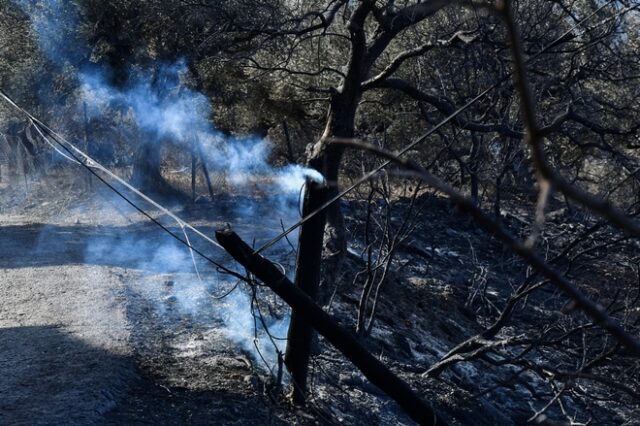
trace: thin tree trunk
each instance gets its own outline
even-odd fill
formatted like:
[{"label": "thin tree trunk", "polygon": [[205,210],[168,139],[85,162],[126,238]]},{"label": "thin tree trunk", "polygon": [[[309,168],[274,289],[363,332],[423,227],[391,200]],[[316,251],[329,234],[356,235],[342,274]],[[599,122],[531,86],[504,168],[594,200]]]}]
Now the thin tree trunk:
[{"label": "thin tree trunk", "polygon": [[283,130],[287,147],[287,160],[291,163],[295,163],[295,158],[292,143],[290,136],[289,129],[286,121],[282,121]]},{"label": "thin tree trunk", "polygon": [[[87,110],[87,105],[85,101],[83,104],[83,136],[84,148],[87,155],[92,155],[89,151],[89,137],[88,132],[89,126]],[[93,186],[92,173],[86,173],[86,185],[87,189],[91,190]]]},{"label": "thin tree trunk", "polygon": [[501,185],[503,174],[502,172],[496,179],[496,190],[494,208],[494,216],[498,219],[500,218],[501,198]]},{"label": "thin tree trunk", "polygon": [[214,195],[211,182],[210,177],[204,156],[202,151],[202,147],[198,141],[195,141],[196,146],[200,159],[203,172],[206,182],[209,194],[212,202],[214,201]]}]

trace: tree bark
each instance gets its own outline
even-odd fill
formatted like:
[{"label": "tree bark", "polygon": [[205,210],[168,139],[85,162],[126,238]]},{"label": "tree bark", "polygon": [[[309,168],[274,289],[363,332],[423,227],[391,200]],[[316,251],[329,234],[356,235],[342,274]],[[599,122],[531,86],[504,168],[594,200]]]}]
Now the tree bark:
[{"label": "tree bark", "polygon": [[196,146],[200,159],[203,172],[206,182],[209,194],[212,202],[215,202],[214,195],[212,185],[208,169],[206,165],[206,160],[203,154],[201,144],[197,141],[195,141]]},{"label": "tree bark", "polygon": [[161,165],[161,148],[154,143],[142,143],[137,153],[134,163],[134,167],[132,181],[135,186],[142,191],[160,193],[165,191],[167,184],[162,176],[160,171]]},{"label": "tree bark", "polygon": [[284,134],[287,147],[287,158],[288,162],[292,164],[295,163],[295,157],[292,143],[290,135],[288,126],[286,121],[283,121],[282,124],[283,128],[283,132]]},{"label": "tree bark", "polygon": [[[359,88],[359,80],[345,81],[337,93],[333,94],[328,114],[327,124],[323,136],[312,148],[309,157],[308,165],[321,173],[325,177],[328,187],[326,197],[330,199],[338,195],[340,191],[338,180],[339,170],[344,150],[343,147],[328,143],[331,138],[352,138],[355,130],[355,117],[358,105],[362,94]],[[330,286],[335,285],[338,279],[346,250],[347,243],[344,220],[339,200],[326,209],[326,218],[321,226],[324,230],[324,238],[315,242],[323,247],[322,256],[324,260],[318,303],[322,305],[331,292]]]},{"label": "tree bark", "polygon": [[[345,82],[337,94],[333,94],[328,114],[327,123],[323,136],[313,147],[309,156],[308,165],[321,173],[327,181],[331,197],[339,194],[338,176],[344,148],[340,146],[332,145],[326,142],[332,138],[352,138],[355,130],[355,117],[358,103],[361,98],[361,92],[352,86],[359,85],[356,81],[349,84]],[[344,235],[342,215],[338,203],[334,203],[328,210],[327,215],[328,226],[336,228],[336,248],[342,248],[346,245]]]},{"label": "tree bark", "polygon": [[216,232],[216,239],[233,258],[270,288],[288,304],[296,313],[330,342],[339,350],[376,386],[394,400],[413,420],[422,425],[445,425],[443,421],[438,419],[432,407],[418,396],[404,381],[391,372],[388,368],[372,355],[350,334],[339,326],[333,319],[318,306],[301,290],[294,286],[288,278],[272,263],[263,257],[257,254],[231,230],[220,230]]}]

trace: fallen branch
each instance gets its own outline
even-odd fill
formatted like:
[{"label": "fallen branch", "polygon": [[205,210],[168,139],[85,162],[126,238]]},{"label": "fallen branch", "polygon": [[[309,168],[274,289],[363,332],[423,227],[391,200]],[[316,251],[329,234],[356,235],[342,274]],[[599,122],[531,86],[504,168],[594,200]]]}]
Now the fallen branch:
[{"label": "fallen branch", "polygon": [[296,314],[314,328],[331,343],[365,375],[370,381],[391,398],[415,421],[422,425],[441,425],[446,424],[437,418],[436,414],[430,405],[422,399],[401,379],[392,372],[366,349],[350,334],[338,325],[333,318],[316,305],[307,295],[298,288],[270,261],[258,254],[230,229],[216,231],[216,238],[221,245],[233,258],[270,288],[290,306]]}]

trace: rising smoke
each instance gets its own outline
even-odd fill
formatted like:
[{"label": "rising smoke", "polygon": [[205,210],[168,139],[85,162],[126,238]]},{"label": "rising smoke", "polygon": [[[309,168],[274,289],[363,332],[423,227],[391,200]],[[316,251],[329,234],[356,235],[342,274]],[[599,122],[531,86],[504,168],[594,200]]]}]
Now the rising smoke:
[{"label": "rising smoke", "polygon": [[[265,226],[265,216],[271,217],[274,223],[286,226],[299,218],[298,199],[306,177],[323,180],[318,173],[298,165],[275,169],[268,163],[271,147],[270,141],[256,137],[231,137],[220,132],[211,122],[212,110],[209,98],[187,86],[188,67],[184,60],[173,63],[154,62],[143,68],[131,69],[126,83],[115,86],[111,81],[112,69],[91,63],[91,50],[78,34],[78,11],[73,2],[62,0],[39,1],[27,0],[13,0],[29,17],[40,42],[40,48],[56,70],[74,73],[76,111],[85,111],[92,120],[100,120],[106,111],[119,111],[133,121],[141,136],[134,144],[159,144],[168,141],[187,150],[194,139],[200,143],[207,163],[212,170],[226,175],[229,182],[240,187],[254,175],[267,176],[262,185],[269,185],[279,196],[237,200],[224,217],[219,217],[220,209],[211,209],[211,218],[233,223],[240,217],[245,224],[254,222],[253,230],[260,228],[262,233],[256,236],[250,225],[244,228],[244,238],[262,240],[269,237],[267,230],[278,231],[278,225]],[[231,287],[234,283],[209,270],[200,261],[194,262],[189,250],[174,241],[153,237],[148,233],[120,234],[116,236],[103,235],[87,242],[84,261],[95,264],[119,264],[152,274],[191,273],[191,279],[178,281],[171,288],[174,307],[197,323],[209,317],[200,314],[214,309],[225,325],[224,332],[230,339],[258,357],[256,347],[271,366],[276,362],[276,351],[257,322],[258,342],[254,343],[256,321],[251,313],[251,296],[240,287],[220,302],[211,297]],[[284,337],[289,317],[268,317],[264,320],[276,336]],[[159,315],[166,311],[164,290],[151,288],[145,296],[155,302]],[[193,273],[196,267],[205,279],[201,282]],[[45,89],[39,94],[45,103],[49,92]],[[101,135],[103,143],[113,143],[108,136]],[[281,350],[284,341],[277,340]]]}]

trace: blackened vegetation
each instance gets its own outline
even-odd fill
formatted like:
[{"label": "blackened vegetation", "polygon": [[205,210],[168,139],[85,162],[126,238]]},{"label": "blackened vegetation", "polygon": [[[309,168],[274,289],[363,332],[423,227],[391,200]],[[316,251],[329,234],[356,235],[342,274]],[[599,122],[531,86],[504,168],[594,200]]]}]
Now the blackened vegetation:
[{"label": "blackened vegetation", "polygon": [[[440,410],[465,424],[519,424],[543,413],[545,419],[561,418],[573,411],[576,421],[592,420],[604,424],[621,424],[638,405],[638,381],[624,373],[635,369],[636,358],[598,328],[590,318],[575,311],[570,300],[515,255],[491,238],[451,203],[431,196],[421,198],[415,231],[402,247],[388,283],[381,291],[376,330],[368,340],[373,352],[386,354],[387,363],[433,400],[438,401]],[[564,270],[580,288],[606,307],[610,315],[627,303],[635,303],[638,293],[636,285],[623,289],[611,280],[592,280],[597,275],[616,276],[637,283],[637,270],[622,266],[637,250],[636,245],[620,242],[614,252],[585,247],[610,247],[605,243],[620,233],[596,220],[587,221],[567,213],[560,202],[554,201],[550,209],[555,212],[544,233],[556,242],[548,246],[550,263]],[[354,314],[344,315],[339,312],[358,311],[360,288],[355,281],[334,303],[332,312],[349,325],[355,327]],[[365,222],[364,204],[346,209],[354,234],[361,235]],[[510,231],[524,238],[529,231],[518,216],[507,216],[502,222]],[[353,276],[368,267],[362,258],[349,256],[347,274]],[[396,205],[395,220],[399,223],[410,202],[407,198]],[[594,398],[607,401],[607,408],[592,404]],[[324,371],[331,371],[334,360],[324,361]],[[348,383],[358,383],[357,379],[344,377]],[[631,324],[639,319],[634,313]],[[555,404],[547,404],[555,396]],[[528,401],[524,406],[517,401]]]},{"label": "blackened vegetation", "polygon": [[[477,1],[471,2],[391,0],[261,1],[173,0],[140,2],[132,0],[39,2],[17,0],[1,3],[0,50],[0,88],[18,102],[143,191],[173,202],[200,205],[219,222],[241,223],[256,234],[279,203],[295,214],[295,204],[282,193],[265,197],[259,184],[277,180],[277,164],[298,162],[323,175],[305,191],[298,239],[294,286],[264,255],[229,231],[218,232],[220,242],[248,272],[234,276],[250,284],[251,306],[269,306],[270,288],[293,308],[286,352],[277,349],[276,377],[264,378],[252,364],[226,360],[217,367],[193,365],[162,343],[138,359],[147,377],[131,389],[132,402],[111,411],[111,422],[135,422],[171,397],[179,408],[156,414],[157,422],[194,421],[191,409],[220,421],[272,421],[370,424],[404,422],[466,424],[633,424],[640,416],[640,249],[639,97],[640,5],[633,1]],[[40,182],[70,176],[62,170],[63,158],[36,133],[43,128],[4,100],[0,104],[0,182],[3,199],[25,198],[23,214],[45,204],[34,195]],[[8,237],[58,236],[66,249],[39,262],[66,262],[86,248],[66,235],[91,232],[82,227],[49,227],[49,234],[18,226],[5,229]],[[158,387],[155,378],[170,364],[175,378],[211,386],[200,394]],[[11,250],[0,265],[7,270],[30,266],[28,245]],[[223,408],[236,407],[231,416],[218,416],[206,400],[225,400]],[[290,372],[290,399],[282,392],[283,364]],[[90,184],[72,188],[89,199]],[[290,235],[284,222],[276,243]],[[248,369],[251,383],[238,384]],[[181,318],[165,314],[180,328]]]},{"label": "blackened vegetation", "polygon": [[[319,332],[361,370],[364,375],[384,392],[392,398],[418,423],[428,425],[439,423],[435,414],[430,406],[426,403],[400,379],[392,373],[351,336],[341,328],[319,307],[307,296],[287,279],[272,263],[258,255],[253,254],[252,249],[230,230],[223,230],[216,233],[217,239],[230,254],[250,272],[254,274],[292,307],[296,315]],[[303,339],[310,340],[308,333]],[[308,358],[307,354],[300,354]]]}]

